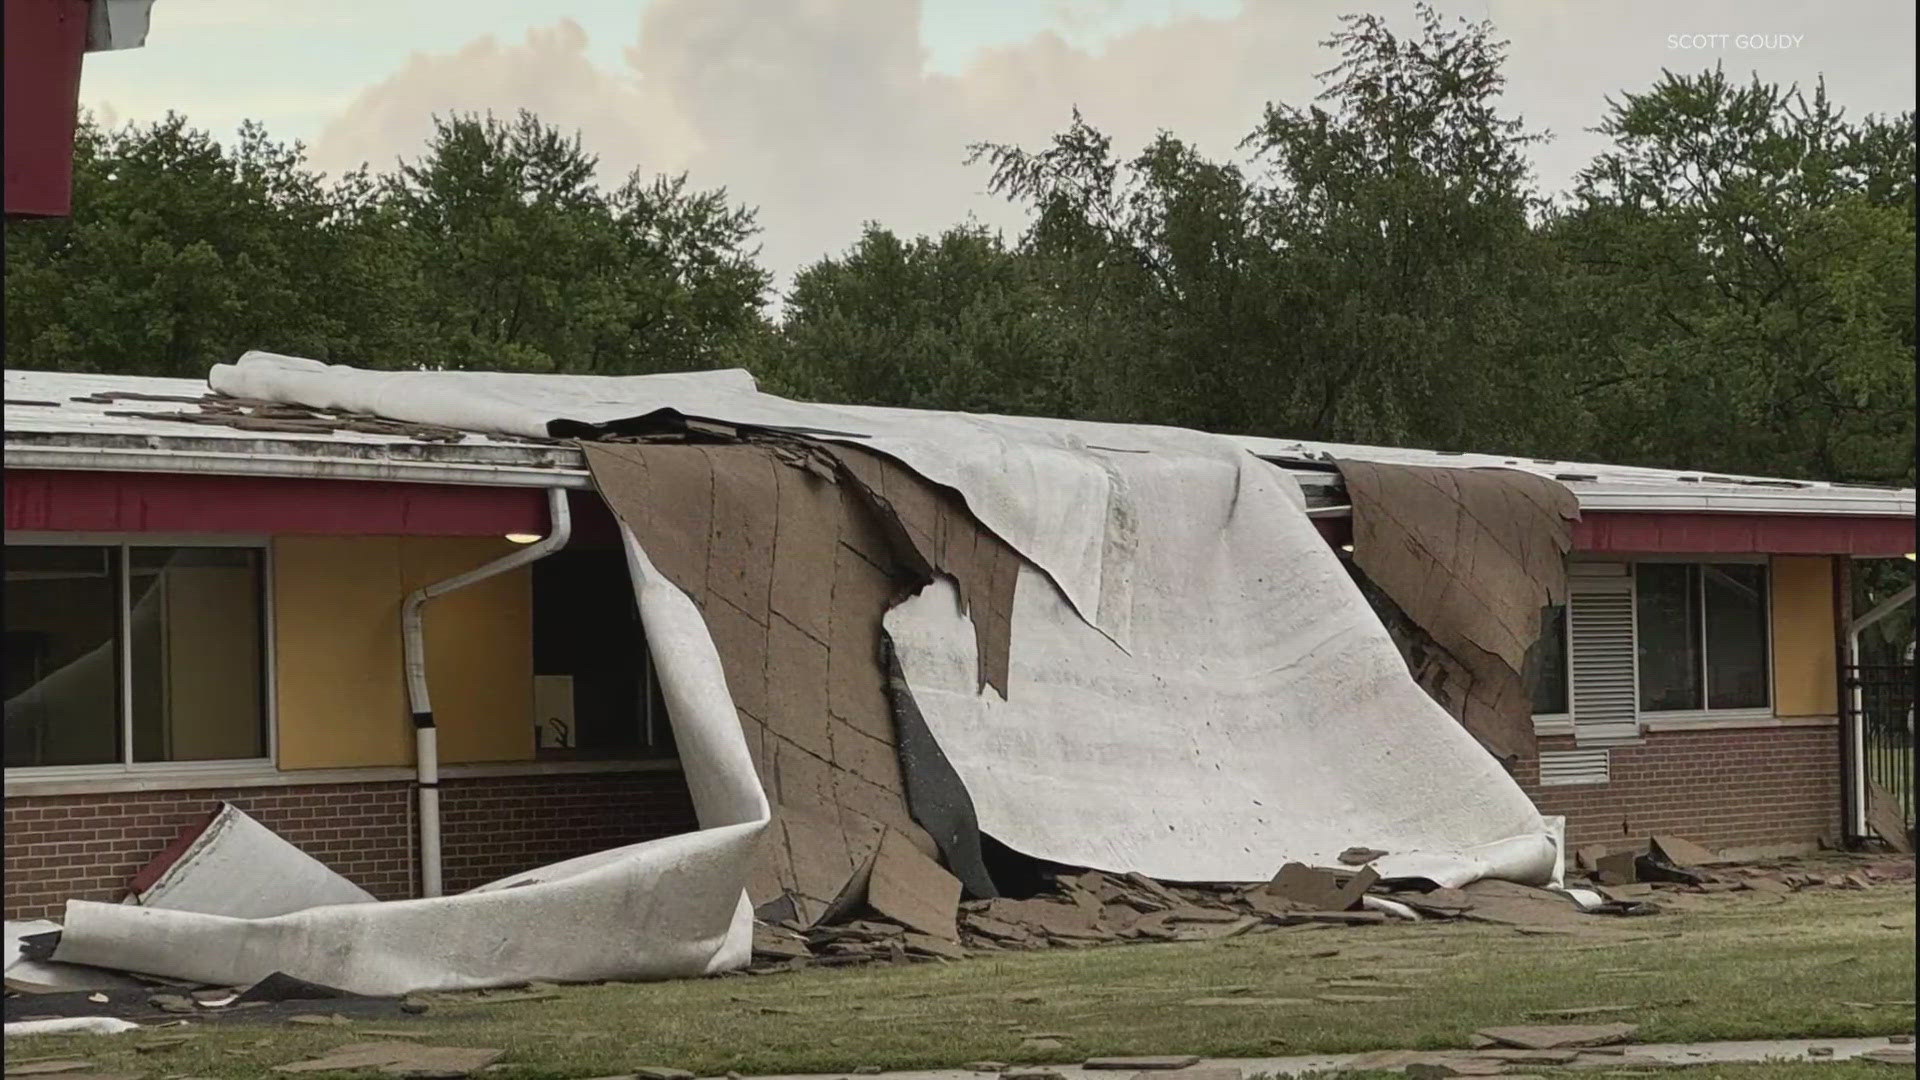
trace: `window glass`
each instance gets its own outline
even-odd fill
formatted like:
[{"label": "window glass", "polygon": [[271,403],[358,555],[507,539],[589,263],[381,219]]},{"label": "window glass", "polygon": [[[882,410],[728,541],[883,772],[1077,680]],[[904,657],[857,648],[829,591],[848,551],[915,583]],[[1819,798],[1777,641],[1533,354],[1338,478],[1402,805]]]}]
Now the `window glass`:
[{"label": "window glass", "polygon": [[131,550],[129,573],[134,761],[198,761],[265,757],[260,551],[247,548],[141,548]]},{"label": "window glass", "polygon": [[1532,711],[1535,716],[1562,715],[1570,712],[1566,642],[1567,612],[1565,604],[1543,608],[1541,636],[1527,654],[1525,668],[1532,699]]},{"label": "window glass", "polygon": [[262,555],[258,549],[7,545],[5,762],[9,768],[262,758],[266,756]]},{"label": "window glass", "polygon": [[1757,564],[1724,564],[1702,566],[1705,618],[1707,705],[1708,709],[1764,708],[1769,704],[1768,679],[1767,586],[1765,565]]},{"label": "window glass", "polygon": [[1636,565],[1636,627],[1640,710],[1647,711],[1697,710],[1703,706],[1701,624],[1697,565],[1677,563],[1644,563]]},{"label": "window glass", "polygon": [[116,547],[8,546],[5,551],[5,761],[6,767],[110,764],[122,760],[118,667],[119,551]]}]

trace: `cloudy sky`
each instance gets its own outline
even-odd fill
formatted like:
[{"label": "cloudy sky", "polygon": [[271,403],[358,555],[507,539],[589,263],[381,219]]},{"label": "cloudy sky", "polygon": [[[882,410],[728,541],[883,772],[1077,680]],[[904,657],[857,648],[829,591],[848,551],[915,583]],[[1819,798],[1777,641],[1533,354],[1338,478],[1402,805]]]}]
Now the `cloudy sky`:
[{"label": "cloudy sky", "polygon": [[[155,119],[171,108],[223,136],[245,118],[261,120],[276,137],[305,141],[317,166],[329,171],[416,155],[435,112],[531,109],[548,121],[579,129],[612,180],[630,170],[681,172],[760,208],[766,262],[783,275],[826,252],[845,249],[866,219],[906,232],[934,231],[968,216],[1012,230],[1020,215],[984,194],[985,171],[964,166],[965,146],[980,139],[1034,144],[1064,125],[1074,105],[1129,152],[1164,128],[1225,157],[1271,101],[1306,102],[1330,56],[1320,45],[1344,11],[1373,10],[1410,29],[1410,3],[1317,0],[377,0],[266,4],[255,0],[158,0],[145,49],[90,55],[83,74],[82,102],[110,121]],[[1810,84],[1824,74],[1832,97],[1855,114],[1914,108],[1914,4],[1900,0],[1855,0],[1837,5],[1798,0],[1441,0],[1443,13],[1490,20],[1511,43],[1509,105],[1555,138],[1535,154],[1542,182],[1558,189],[1600,144],[1589,132],[1610,93],[1647,86],[1665,68],[1690,71],[1722,62],[1730,71]]]}]

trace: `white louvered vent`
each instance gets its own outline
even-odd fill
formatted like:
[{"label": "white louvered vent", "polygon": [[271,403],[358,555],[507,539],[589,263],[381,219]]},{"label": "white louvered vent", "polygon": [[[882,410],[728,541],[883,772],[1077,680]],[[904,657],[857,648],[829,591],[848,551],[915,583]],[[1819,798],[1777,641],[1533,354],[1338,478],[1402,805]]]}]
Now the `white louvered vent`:
[{"label": "white louvered vent", "polygon": [[1634,610],[1631,578],[1575,578],[1570,581],[1569,634],[1572,705],[1575,739],[1580,744],[1627,741],[1638,736]]},{"label": "white louvered vent", "polygon": [[1540,782],[1542,786],[1559,786],[1608,783],[1610,779],[1610,751],[1606,749],[1577,749],[1562,751],[1542,751],[1539,758]]}]

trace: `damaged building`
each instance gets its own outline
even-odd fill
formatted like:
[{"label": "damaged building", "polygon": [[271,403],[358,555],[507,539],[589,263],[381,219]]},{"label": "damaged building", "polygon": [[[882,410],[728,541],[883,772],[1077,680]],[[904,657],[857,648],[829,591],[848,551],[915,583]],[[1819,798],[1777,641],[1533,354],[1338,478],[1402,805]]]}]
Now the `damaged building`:
[{"label": "damaged building", "polygon": [[[1717,848],[1790,846],[1870,834],[1868,799],[1840,702],[1852,560],[1902,557],[1912,548],[1914,492],[1041,420],[811,405],[761,395],[739,371],[610,378],[359,371],[255,353],[198,380],[7,372],[6,918],[62,918],[77,939],[185,952],[225,930],[186,905],[120,904],[142,872],[235,806],[375,900],[265,916],[241,951],[267,967],[331,934],[371,943],[322,975],[376,990],[487,983],[461,952],[563,895],[582,915],[573,944],[488,960],[521,977],[693,974],[737,964],[751,913],[807,926],[877,889],[905,923],[940,885],[901,877],[942,866],[969,898],[1016,892],[1027,865],[1069,866],[1176,881],[1264,881],[1285,861],[1324,866],[1361,847],[1385,879],[1549,881],[1570,846],[1637,833],[1678,832]],[[638,944],[609,951],[595,928],[640,926]],[[252,968],[177,974],[236,984]]]}]

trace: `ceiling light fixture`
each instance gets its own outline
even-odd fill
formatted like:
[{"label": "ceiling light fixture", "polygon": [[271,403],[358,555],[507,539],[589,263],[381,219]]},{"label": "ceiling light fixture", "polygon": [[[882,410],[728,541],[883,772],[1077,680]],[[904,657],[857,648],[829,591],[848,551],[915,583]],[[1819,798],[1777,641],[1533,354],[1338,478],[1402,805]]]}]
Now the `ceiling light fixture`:
[{"label": "ceiling light fixture", "polygon": [[510,533],[505,535],[505,539],[511,543],[523,545],[535,543],[543,538],[537,534],[527,533]]}]

